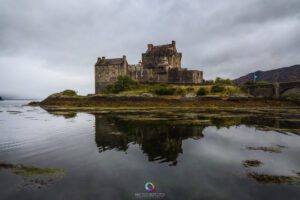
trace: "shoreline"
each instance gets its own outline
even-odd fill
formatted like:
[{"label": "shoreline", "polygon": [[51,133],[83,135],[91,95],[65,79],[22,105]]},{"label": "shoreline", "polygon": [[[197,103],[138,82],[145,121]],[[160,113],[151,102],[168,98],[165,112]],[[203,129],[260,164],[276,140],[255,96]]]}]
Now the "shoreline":
[{"label": "shoreline", "polygon": [[38,106],[48,111],[66,111],[89,112],[126,112],[130,111],[149,112],[178,111],[205,112],[229,112],[236,113],[234,112],[243,113],[274,113],[278,112],[283,113],[288,110],[289,112],[296,113],[300,113],[300,102],[280,99],[272,99],[244,97],[222,97],[218,96],[210,97],[195,97],[189,98],[185,97],[159,96],[155,97],[135,96],[101,96],[97,95],[85,96],[67,96],[56,94],[51,96],[40,102],[32,102],[27,105]]}]

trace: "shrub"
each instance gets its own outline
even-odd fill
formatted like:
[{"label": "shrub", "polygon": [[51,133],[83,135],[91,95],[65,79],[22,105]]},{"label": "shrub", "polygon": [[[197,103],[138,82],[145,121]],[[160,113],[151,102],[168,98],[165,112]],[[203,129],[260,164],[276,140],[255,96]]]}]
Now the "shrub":
[{"label": "shrub", "polygon": [[135,88],[139,85],[138,84],[135,80],[132,79],[128,76],[118,76],[117,79],[117,81],[111,86],[107,88],[109,90],[113,92],[114,93],[118,93],[126,90],[130,90]]},{"label": "shrub", "polygon": [[193,87],[189,87],[185,90],[187,90],[187,92],[194,92],[194,88]]},{"label": "shrub", "polygon": [[244,81],[243,85],[253,85],[255,83],[253,81],[249,80],[245,82]]},{"label": "shrub", "polygon": [[208,93],[207,89],[203,88],[200,88],[197,92],[197,96],[203,96],[207,94],[208,94]]},{"label": "shrub", "polygon": [[199,85],[213,85],[214,84],[214,80],[203,80],[203,82]]},{"label": "shrub", "polygon": [[176,94],[181,95],[187,94],[186,93],[186,91],[182,88],[178,87],[180,88],[176,88]]},{"label": "shrub", "polygon": [[69,96],[77,96],[77,95],[76,91],[72,90],[71,90],[67,89],[69,90],[64,90],[62,93],[62,95]]},{"label": "shrub", "polygon": [[223,79],[219,77],[217,77],[214,82],[215,84],[222,85],[231,85],[234,83],[229,79]]},{"label": "shrub", "polygon": [[211,91],[212,93],[216,93],[223,92],[224,91],[224,87],[219,85],[214,85],[213,87],[212,85]]},{"label": "shrub", "polygon": [[176,90],[175,88],[168,86],[156,86],[153,91],[155,94],[160,95],[174,95],[174,94]]}]

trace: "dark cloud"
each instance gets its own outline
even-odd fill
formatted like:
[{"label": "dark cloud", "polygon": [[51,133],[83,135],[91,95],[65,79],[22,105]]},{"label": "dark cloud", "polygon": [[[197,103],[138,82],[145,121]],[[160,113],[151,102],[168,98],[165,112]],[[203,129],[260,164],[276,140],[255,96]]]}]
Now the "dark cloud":
[{"label": "dark cloud", "polygon": [[137,63],[146,47],[147,43],[161,44],[176,40],[179,51],[183,52],[183,65],[190,68],[203,70],[206,78],[213,78],[217,76],[234,78],[252,71],[292,65],[299,63],[300,47],[300,0],[226,0],[204,0],[200,1],[168,0],[108,0],[104,1],[92,0],[88,1],[78,0],[55,1],[51,0],[38,1],[32,0],[0,0],[0,93],[15,94],[25,97],[44,97],[49,93],[69,88],[73,88],[84,94],[93,92],[93,66],[98,56],[117,57],[126,54],[130,63]]}]

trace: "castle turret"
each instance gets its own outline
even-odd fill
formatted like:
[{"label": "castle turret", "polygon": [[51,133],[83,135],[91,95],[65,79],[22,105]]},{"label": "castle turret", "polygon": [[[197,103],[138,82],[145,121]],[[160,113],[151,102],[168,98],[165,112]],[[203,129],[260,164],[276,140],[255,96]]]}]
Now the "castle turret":
[{"label": "castle turret", "polygon": [[148,44],[147,46],[149,51],[151,51],[153,47],[153,44]]},{"label": "castle turret", "polygon": [[172,46],[175,47],[176,47],[176,41],[172,40]]},{"label": "castle turret", "polygon": [[97,62],[95,65],[95,92],[97,93],[101,93],[107,86],[112,84],[116,81],[118,76],[123,75],[127,75],[128,71],[128,65],[125,54],[120,58],[108,58],[108,59],[103,56],[102,59],[98,57]]},{"label": "castle turret", "polygon": [[128,66],[126,58],[126,55],[123,55],[123,64],[124,74],[127,75],[128,73]]}]

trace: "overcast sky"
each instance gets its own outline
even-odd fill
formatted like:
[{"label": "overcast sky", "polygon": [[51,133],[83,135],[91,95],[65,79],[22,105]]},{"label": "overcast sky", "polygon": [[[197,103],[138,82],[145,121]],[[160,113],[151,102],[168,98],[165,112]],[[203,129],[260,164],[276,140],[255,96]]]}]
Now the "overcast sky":
[{"label": "overcast sky", "polygon": [[130,64],[137,63],[141,58],[141,53],[146,50],[147,43],[164,44],[176,39],[178,51],[183,53],[182,66],[192,69],[204,70],[204,79],[210,79],[219,76],[226,78],[236,78],[247,73],[258,70],[264,70],[287,66],[300,63],[300,0],[175,0],[0,0],[0,94],[17,95],[21,97],[44,98],[49,94],[69,88],[77,90],[81,94],[94,93],[94,67],[97,57],[103,56],[110,57],[120,57],[125,54]]}]

